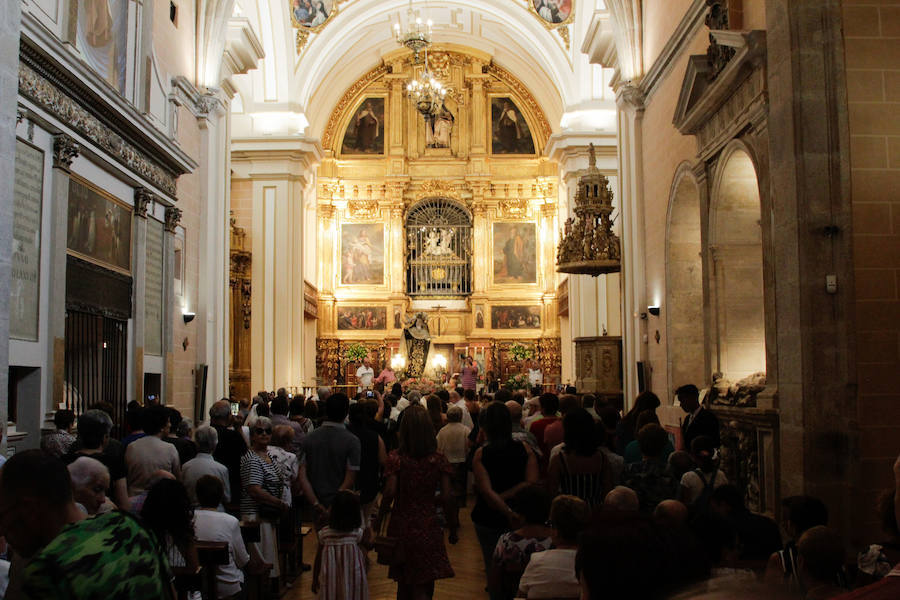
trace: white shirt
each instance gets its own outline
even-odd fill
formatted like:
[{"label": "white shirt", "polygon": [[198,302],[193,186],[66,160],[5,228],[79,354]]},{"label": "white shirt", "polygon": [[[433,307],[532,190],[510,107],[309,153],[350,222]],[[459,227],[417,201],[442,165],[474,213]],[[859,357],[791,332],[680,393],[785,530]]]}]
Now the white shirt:
[{"label": "white shirt", "polygon": [[461,423],[465,426],[471,431],[475,427],[469,411],[467,407],[464,399],[461,399],[455,403],[450,404],[450,406],[455,406],[461,408],[463,413]]},{"label": "white shirt", "polygon": [[198,503],[196,496],[196,484],[199,479],[206,475],[214,476],[222,482],[224,490],[223,502],[227,503],[231,501],[230,479],[227,467],[220,463],[214,460],[213,455],[206,453],[198,453],[196,457],[186,462],[182,468],[182,479],[190,499],[193,505],[197,507]]},{"label": "white shirt", "polygon": [[573,549],[553,549],[532,553],[530,559],[521,578],[519,586],[520,590],[527,593],[527,598],[531,599],[544,598],[579,598],[581,594],[581,586],[575,575],[575,558],[577,550]]},{"label": "white shirt", "polygon": [[216,572],[217,586],[217,597],[227,597],[239,593],[244,577],[241,568],[245,566],[250,559],[242,537],[238,520],[230,514],[207,510],[196,510],[194,516],[194,526],[196,538],[200,541],[213,542],[227,542],[229,546],[229,563],[225,565],[219,565]]},{"label": "white shirt", "polygon": [[467,452],[467,439],[471,429],[460,423],[449,423],[440,429],[437,435],[437,448],[447,459],[452,464],[465,463]]},{"label": "white shirt", "polygon": [[149,489],[150,485],[154,480],[155,473],[160,470],[164,470],[173,474],[177,478],[181,477],[180,464],[177,450],[173,444],[163,441],[155,435],[148,435],[132,442],[126,447],[125,460],[127,471],[128,496],[136,496]]},{"label": "white shirt", "polygon": [[542,373],[540,369],[528,369],[528,376],[529,384],[532,388],[542,384]]},{"label": "white shirt", "polygon": [[374,378],[374,370],[370,367],[363,365],[357,369],[356,374],[358,381],[358,391],[363,391],[363,389],[370,387]]},{"label": "white shirt", "polygon": [[[680,485],[685,488],[685,493],[684,504],[689,505],[696,501],[702,494],[705,486],[700,476],[694,470],[684,473],[681,480]],[[717,469],[714,483],[713,484],[713,489],[728,484],[728,479],[721,470]],[[704,477],[709,481],[710,474],[704,472]]]}]

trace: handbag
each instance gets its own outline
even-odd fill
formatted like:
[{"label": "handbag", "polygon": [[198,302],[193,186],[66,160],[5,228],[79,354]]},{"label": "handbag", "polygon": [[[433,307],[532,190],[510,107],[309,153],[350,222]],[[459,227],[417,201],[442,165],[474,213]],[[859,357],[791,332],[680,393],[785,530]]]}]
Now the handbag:
[{"label": "handbag", "polygon": [[374,544],[378,564],[389,566],[401,565],[404,561],[404,551],[399,537],[386,535],[387,527],[385,524],[387,519],[381,518]]}]

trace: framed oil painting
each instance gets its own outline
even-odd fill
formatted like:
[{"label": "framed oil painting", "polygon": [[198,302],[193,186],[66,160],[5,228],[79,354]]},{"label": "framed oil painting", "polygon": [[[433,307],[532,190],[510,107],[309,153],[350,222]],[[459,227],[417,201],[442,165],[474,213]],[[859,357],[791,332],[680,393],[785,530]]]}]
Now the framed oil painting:
[{"label": "framed oil painting", "polygon": [[86,181],[73,175],[69,178],[67,247],[70,254],[119,272],[130,274],[131,266],[132,234],[132,212],[130,207],[107,193],[93,186]]},{"label": "framed oil painting", "polygon": [[335,0],[290,0],[290,10],[292,25],[296,27],[304,28],[312,30],[316,30],[321,26],[327,23],[335,13]]},{"label": "framed oil painting", "polygon": [[572,15],[573,9],[573,0],[531,0],[532,7],[538,16],[549,25],[559,25],[568,21]]},{"label": "framed oil painting", "polygon": [[384,153],[384,107],[385,101],[383,97],[369,97],[363,101],[349,121],[342,141],[341,154],[380,155]]},{"label": "framed oil painting", "polygon": [[537,261],[536,242],[536,224],[532,222],[524,223],[514,223],[498,222],[493,224],[493,280],[494,284],[536,283],[536,265]]},{"label": "framed oil painting", "polygon": [[76,45],[85,63],[119,92],[124,94],[126,82],[128,21],[130,0],[90,0],[77,3]]},{"label": "framed oil painting", "polygon": [[507,97],[492,97],[491,104],[492,154],[535,154],[535,149],[534,143],[530,129],[524,116],[511,98]]},{"label": "framed oil painting", "polygon": [[541,327],[541,308],[536,306],[495,306],[491,308],[491,323],[492,329],[533,329]]},{"label": "framed oil painting", "polygon": [[384,234],[383,225],[379,223],[368,223],[364,224],[342,224],[341,231],[341,283],[345,285],[382,285],[384,281]]},{"label": "framed oil painting", "polygon": [[339,307],[337,310],[337,330],[383,330],[387,328],[387,307]]}]

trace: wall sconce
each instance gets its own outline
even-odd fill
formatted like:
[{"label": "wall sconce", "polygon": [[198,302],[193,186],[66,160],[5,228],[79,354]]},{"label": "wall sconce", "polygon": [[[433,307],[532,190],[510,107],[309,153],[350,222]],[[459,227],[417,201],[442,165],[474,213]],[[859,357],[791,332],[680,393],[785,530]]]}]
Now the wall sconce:
[{"label": "wall sconce", "polygon": [[660,314],[660,306],[648,306],[648,312],[652,315],[658,317]]},{"label": "wall sconce", "polygon": [[193,312],[183,312],[183,315],[182,313],[184,323],[187,324],[193,321],[196,316],[197,315]]}]

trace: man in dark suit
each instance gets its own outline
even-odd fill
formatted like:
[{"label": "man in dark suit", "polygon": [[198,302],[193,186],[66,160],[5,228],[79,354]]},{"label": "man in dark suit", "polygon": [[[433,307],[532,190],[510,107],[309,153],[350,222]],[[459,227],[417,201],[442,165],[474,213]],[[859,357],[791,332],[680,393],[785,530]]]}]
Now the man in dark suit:
[{"label": "man in dark suit", "polygon": [[702,435],[709,436],[717,448],[720,444],[719,422],[715,414],[701,405],[699,401],[699,390],[694,384],[688,384],[680,387],[675,391],[682,409],[688,414],[681,425],[684,448],[690,448],[692,440]]}]

